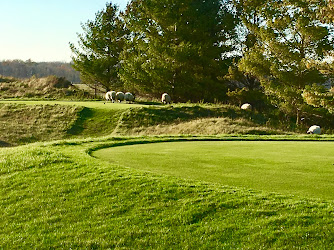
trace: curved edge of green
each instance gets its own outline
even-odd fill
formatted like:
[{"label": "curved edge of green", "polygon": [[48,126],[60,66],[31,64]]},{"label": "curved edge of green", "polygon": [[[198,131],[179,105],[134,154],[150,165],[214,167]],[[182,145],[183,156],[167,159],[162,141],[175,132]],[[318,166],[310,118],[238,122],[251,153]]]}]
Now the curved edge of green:
[{"label": "curved edge of green", "polygon": [[192,141],[334,141],[334,136],[322,135],[302,135],[298,136],[294,135],[276,135],[278,136],[270,135],[235,135],[213,136],[197,136],[187,135],[171,136],[165,135],[165,136],[125,137],[114,137],[108,138],[104,141],[86,149],[86,153],[92,157],[96,158],[92,155],[94,151],[105,148],[122,146],[131,145],[155,143],[163,142]]}]

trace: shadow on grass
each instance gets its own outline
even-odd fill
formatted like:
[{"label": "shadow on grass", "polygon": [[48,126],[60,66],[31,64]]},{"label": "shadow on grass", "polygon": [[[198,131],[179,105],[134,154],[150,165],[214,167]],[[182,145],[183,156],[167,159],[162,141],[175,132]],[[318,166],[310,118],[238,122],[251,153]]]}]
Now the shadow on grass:
[{"label": "shadow on grass", "polygon": [[10,143],[0,140],[0,148],[3,147],[11,147],[12,145]]},{"label": "shadow on grass", "polygon": [[78,135],[82,133],[85,128],[84,129],[84,124],[86,120],[92,118],[94,115],[94,113],[92,109],[84,107],[78,114],[78,117],[76,121],[72,126],[67,132],[67,134],[72,135]]},{"label": "shadow on grass", "polygon": [[124,114],[123,121],[126,122],[128,127],[139,126],[149,126],[161,124],[168,124],[178,122],[182,122],[189,121],[195,119],[201,118],[205,118],[224,117],[232,119],[244,118],[248,119],[257,124],[261,125],[266,124],[269,118],[264,115],[259,113],[249,112],[242,110],[237,109],[233,107],[203,107],[199,106],[187,107],[176,107],[171,106],[167,107],[143,107],[139,109],[134,109]]}]

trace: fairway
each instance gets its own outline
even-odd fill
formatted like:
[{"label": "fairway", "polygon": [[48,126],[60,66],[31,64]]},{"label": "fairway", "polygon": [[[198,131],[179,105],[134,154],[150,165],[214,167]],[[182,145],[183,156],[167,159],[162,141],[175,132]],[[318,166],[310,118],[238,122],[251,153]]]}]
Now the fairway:
[{"label": "fairway", "polygon": [[305,141],[193,141],[191,142],[169,142],[121,146],[103,149],[94,152],[92,156],[124,166],[150,172],[195,180],[269,192],[276,192],[282,194],[294,195],[298,197],[308,197],[334,200],[334,142]]},{"label": "fairway", "polygon": [[113,103],[102,101],[45,101],[37,100],[39,101],[17,100],[0,100],[0,103],[7,104],[15,104],[36,105],[56,105],[54,104],[61,105],[72,105],[81,106],[94,109],[104,109],[108,110],[117,109],[127,109],[131,107],[142,107],[146,105],[136,104],[129,104],[124,102],[122,103]]}]

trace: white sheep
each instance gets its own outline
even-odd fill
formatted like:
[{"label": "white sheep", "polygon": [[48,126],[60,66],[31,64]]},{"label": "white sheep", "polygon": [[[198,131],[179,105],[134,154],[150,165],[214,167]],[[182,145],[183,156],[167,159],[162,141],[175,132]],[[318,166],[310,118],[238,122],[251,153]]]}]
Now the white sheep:
[{"label": "white sheep", "polygon": [[108,101],[112,100],[109,98],[111,98],[110,93],[111,92],[106,92],[105,96],[105,100]]},{"label": "white sheep", "polygon": [[125,102],[126,101],[131,102],[135,101],[133,100],[135,99],[133,94],[129,92],[126,92],[124,95]]},{"label": "white sheep", "polygon": [[321,134],[321,130],[320,126],[316,125],[311,126],[308,130],[307,133],[308,134],[319,134],[319,135]]},{"label": "white sheep", "polygon": [[241,108],[241,109],[246,110],[251,110],[252,109],[252,105],[248,103],[246,103],[242,105]]},{"label": "white sheep", "polygon": [[122,102],[124,99],[124,93],[122,92],[117,92],[116,95],[116,100],[119,100],[117,101]]},{"label": "white sheep", "polygon": [[163,93],[165,94],[162,94],[161,102],[165,104],[170,104],[171,102],[171,98],[167,93]]},{"label": "white sheep", "polygon": [[114,91],[108,91],[105,95],[106,102],[107,101],[109,101],[114,102],[116,99],[116,92]]}]

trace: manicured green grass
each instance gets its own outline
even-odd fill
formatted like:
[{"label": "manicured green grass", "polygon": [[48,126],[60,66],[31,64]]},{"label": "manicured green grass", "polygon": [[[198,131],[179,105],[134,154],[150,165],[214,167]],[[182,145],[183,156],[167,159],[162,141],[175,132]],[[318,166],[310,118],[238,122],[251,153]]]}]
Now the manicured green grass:
[{"label": "manicured green grass", "polygon": [[281,193],[298,196],[328,199],[334,200],[334,142],[314,141],[225,141],[197,141],[195,142],[175,142],[133,145],[115,147],[99,150],[93,153],[94,156],[124,166],[147,171],[190,179],[240,187],[250,189]]},{"label": "manicured green grass", "polygon": [[184,139],[195,139],[186,137],[141,137],[135,138],[111,137],[107,138],[38,143],[14,148],[0,149],[0,247],[6,249],[39,249],[66,248],[95,249],[99,248],[148,249],[274,249],[281,248],[330,249],[334,247],[334,202],[330,200],[309,199],[282,195],[193,180],[186,180],[175,177],[142,171],[134,168],[125,167],[89,156],[88,152],[98,148],[124,144],[157,142]]},{"label": "manicured green grass", "polygon": [[127,109],[131,107],[141,107],[145,105],[137,104],[129,104],[124,102],[122,103],[113,103],[101,101],[44,101],[38,100],[34,101],[30,100],[13,100],[7,99],[9,100],[0,100],[0,103],[12,103],[30,105],[56,105],[54,104],[60,105],[81,106],[94,109],[108,109],[106,110],[114,109],[118,109],[116,110],[123,109]]}]

